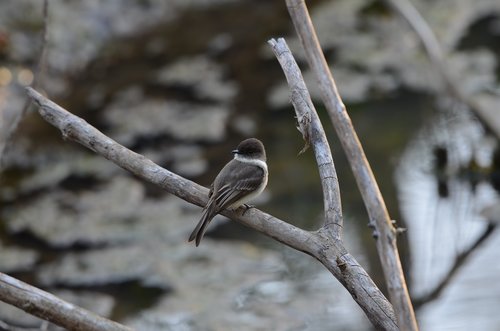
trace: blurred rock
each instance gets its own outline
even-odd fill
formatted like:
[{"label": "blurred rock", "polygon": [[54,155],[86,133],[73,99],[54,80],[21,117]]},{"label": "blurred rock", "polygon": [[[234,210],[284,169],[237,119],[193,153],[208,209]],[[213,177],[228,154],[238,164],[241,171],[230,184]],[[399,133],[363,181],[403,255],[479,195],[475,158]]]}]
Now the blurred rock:
[{"label": "blurred rock", "polygon": [[[43,325],[48,323],[41,319],[29,314],[22,310],[18,308],[0,301],[0,317],[1,321],[6,323],[10,325],[14,325],[19,327],[26,328],[41,329],[42,324]],[[50,330],[63,330],[60,328],[56,329],[54,326],[54,328],[50,328]]]},{"label": "blurred rock", "polygon": [[1,255],[0,262],[0,272],[7,273],[26,271],[31,270],[39,258],[39,254],[33,250],[20,248],[16,247],[6,247],[0,242]]},{"label": "blurred rock", "polygon": [[163,312],[161,313],[141,313],[140,316],[129,324],[132,328],[144,331],[155,331],[159,330],[166,331],[198,331],[209,330],[210,328],[201,325],[197,326],[192,316],[188,313],[178,312],[180,313],[167,313]]},{"label": "blurred rock", "polygon": [[255,136],[258,131],[257,124],[253,119],[248,116],[243,115],[233,119],[231,123],[231,125],[236,131],[240,133],[244,136]]},{"label": "blurred rock", "polygon": [[[237,0],[196,0],[192,1],[176,0],[163,1],[159,0],[151,0],[144,3],[132,0],[116,3],[106,1],[72,2],[53,0],[49,5],[49,25],[50,55],[47,59],[51,75],[47,76],[45,88],[49,88],[51,93],[60,93],[65,91],[56,88],[50,90],[51,81],[55,82],[68,72],[76,72],[84,68],[90,62],[95,59],[113,38],[120,37],[125,37],[147,29],[157,24],[168,22],[176,18],[183,10],[229,2],[237,2]],[[35,28],[42,25],[42,2],[35,2],[28,0],[20,0],[13,2],[3,2],[0,6],[0,27],[9,31],[10,46],[9,57],[25,63],[32,61],[37,57],[39,45],[39,30]],[[13,25],[17,29],[10,29]]]},{"label": "blurred rock", "polygon": [[157,75],[157,82],[168,85],[173,84],[188,87],[194,89],[197,97],[203,99],[216,100],[222,102],[232,100],[238,91],[235,83],[224,81],[223,76],[223,68],[204,56],[199,56],[191,58],[184,58],[160,70]]},{"label": "blurred rock", "polygon": [[[16,195],[28,194],[35,191],[53,188],[72,177],[88,178],[88,185],[108,178],[113,175],[116,175],[125,172],[120,167],[99,156],[90,154],[83,150],[71,148],[70,149],[58,150],[48,147],[38,151],[37,155],[32,154],[24,156],[32,159],[26,163],[24,159],[17,161],[22,162],[25,166],[29,165],[37,169],[36,171],[19,179]],[[50,155],[50,157],[44,157],[44,155]],[[18,154],[21,151],[17,150]],[[52,151],[52,153],[47,152]]]},{"label": "blurred rock", "polygon": [[55,295],[63,300],[85,309],[90,311],[101,316],[109,318],[116,303],[114,298],[112,296],[104,294],[98,292],[86,291],[80,291],[76,292],[65,290],[56,290],[51,293]]},{"label": "blurred rock", "polygon": [[287,303],[291,300],[293,295],[295,294],[290,284],[283,281],[269,281],[265,282],[259,283],[250,288],[242,290],[240,294],[235,299],[235,305],[237,309],[247,309],[254,305],[260,305],[264,302]]},{"label": "blurred rock", "polygon": [[191,141],[201,140],[215,142],[224,138],[226,130],[226,123],[229,113],[229,109],[223,106],[202,106],[191,103],[164,100],[160,99],[149,99],[138,103],[125,105],[123,101],[118,100],[106,110],[105,117],[112,126],[109,134],[123,144],[130,144],[139,138],[161,135],[170,136],[178,140]]},{"label": "blurred rock", "polygon": [[[341,96],[345,102],[359,102],[368,98],[372,91],[380,93],[388,93],[402,87],[434,93],[443,90],[440,78],[424,51],[419,39],[405,20],[396,13],[388,9],[381,13],[369,8],[382,5],[358,0],[346,2],[324,2],[311,9],[311,16],[319,35],[320,42],[325,52]],[[443,0],[434,2],[418,1],[414,4],[436,34],[445,55],[445,65],[458,85],[459,89],[472,91],[470,85],[483,84],[495,80],[494,71],[490,68],[494,55],[490,50],[484,49],[479,52],[461,52],[454,49],[472,23],[489,12],[499,12],[500,2],[493,0],[486,0],[474,3]],[[303,73],[311,94],[315,100],[320,100],[320,94],[315,80],[308,67],[303,67]],[[284,87],[274,88],[269,104],[283,106],[288,104],[288,93],[283,93]],[[299,41],[296,37],[286,39],[296,59],[306,63],[305,55]],[[266,52],[267,56],[274,57],[270,52]],[[471,65],[477,69],[470,70]]]},{"label": "blurred rock", "polygon": [[88,287],[122,283],[147,277],[151,273],[150,267],[152,262],[151,255],[146,253],[141,246],[120,246],[107,249],[99,249],[83,253],[73,253],[67,254],[61,259],[53,263],[46,265],[40,269],[38,276],[38,281],[45,286]]},{"label": "blurred rock", "polygon": [[169,164],[169,169],[178,174],[190,178],[202,175],[206,170],[208,166],[208,161],[204,158],[203,149],[199,146],[193,143],[193,144],[188,143],[186,144],[177,144],[172,146],[166,145],[160,146],[153,148],[147,148],[142,151],[142,154],[157,164]]},{"label": "blurred rock", "polygon": [[141,183],[127,177],[114,176],[109,184],[102,185],[98,191],[69,192],[62,190],[56,190],[41,196],[22,209],[7,209],[4,214],[7,221],[7,227],[11,233],[18,233],[22,231],[28,231],[51,246],[56,247],[65,247],[77,244],[91,245],[120,243],[134,241],[156,233],[167,235],[173,226],[164,218],[176,220],[181,226],[185,230],[191,226],[181,221],[198,217],[181,210],[182,201],[166,197],[163,201],[152,201],[144,200],[144,189]]}]

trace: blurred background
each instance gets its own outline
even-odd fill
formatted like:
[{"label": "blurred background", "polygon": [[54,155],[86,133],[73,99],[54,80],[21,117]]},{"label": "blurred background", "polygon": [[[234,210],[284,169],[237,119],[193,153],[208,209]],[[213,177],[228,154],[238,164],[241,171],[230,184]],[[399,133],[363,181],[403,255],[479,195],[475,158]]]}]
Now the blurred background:
[{"label": "blurred background", "polygon": [[[122,144],[172,171],[207,186],[231,156],[229,152],[245,137],[258,137],[266,144],[270,174],[268,188],[256,203],[259,208],[299,227],[314,230],[322,224],[322,194],[316,165],[311,152],[296,156],[303,146],[295,121],[284,76],[266,41],[271,38],[285,37],[301,67],[330,140],[339,177],[345,221],[345,244],[384,292],[384,281],[364,205],[306,62],[283,1],[217,0],[172,0],[72,1],[50,0],[45,24],[42,0],[0,1],[0,152],[2,168],[0,183],[0,270],[101,315],[142,330],[370,330],[372,326],[344,288],[318,262],[222,217],[216,217],[200,247],[187,243],[187,237],[201,216],[201,209],[144,182],[75,143],[64,141],[58,131],[40,118],[32,106],[23,114],[27,100],[23,87],[34,82],[48,97]],[[500,265],[498,261],[500,205],[499,99],[500,1],[413,0],[413,4],[432,27],[445,54],[444,66],[465,98],[490,115],[486,121],[445,89],[442,79],[421,46],[421,41],[403,18],[383,1],[340,0],[307,2],[324,51],[393,219],[408,231],[399,238],[400,251],[421,330],[500,330]],[[58,329],[0,302],[0,321],[16,327]],[[44,64],[38,70],[44,25],[47,29]]]}]

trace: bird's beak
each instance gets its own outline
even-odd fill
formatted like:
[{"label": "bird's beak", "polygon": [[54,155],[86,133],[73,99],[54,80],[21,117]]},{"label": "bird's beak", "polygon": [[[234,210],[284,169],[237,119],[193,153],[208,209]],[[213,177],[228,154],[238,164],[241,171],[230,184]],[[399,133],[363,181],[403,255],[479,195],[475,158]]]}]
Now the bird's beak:
[{"label": "bird's beak", "polygon": [[239,154],[239,150],[235,149],[234,151],[233,149],[231,153],[234,154]]}]

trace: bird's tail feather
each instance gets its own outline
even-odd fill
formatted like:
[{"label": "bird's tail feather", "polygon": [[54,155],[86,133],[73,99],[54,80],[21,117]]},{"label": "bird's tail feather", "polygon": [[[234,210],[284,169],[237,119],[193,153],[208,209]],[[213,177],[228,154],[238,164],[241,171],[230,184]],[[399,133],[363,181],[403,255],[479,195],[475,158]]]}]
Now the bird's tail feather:
[{"label": "bird's tail feather", "polygon": [[209,209],[204,210],[202,217],[191,234],[188,240],[190,242],[196,239],[195,243],[198,247],[203,237],[207,227],[210,222],[215,215],[214,214],[214,213],[209,210],[211,208],[207,208]]}]

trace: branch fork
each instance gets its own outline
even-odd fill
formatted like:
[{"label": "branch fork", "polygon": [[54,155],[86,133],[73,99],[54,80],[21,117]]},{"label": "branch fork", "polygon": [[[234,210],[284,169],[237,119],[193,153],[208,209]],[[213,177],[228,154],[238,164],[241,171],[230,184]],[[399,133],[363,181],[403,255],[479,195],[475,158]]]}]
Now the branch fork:
[{"label": "branch fork", "polygon": [[[311,119],[310,125],[311,141],[320,169],[325,194],[325,211],[325,223],[318,231],[309,232],[252,207],[246,212],[225,210],[221,213],[229,218],[252,228],[282,243],[317,259],[343,284],[376,328],[383,330],[397,330],[396,319],[391,305],[357,261],[349,254],[343,245],[341,238],[342,218],[337,212],[340,208],[337,177],[328,145],[316,113],[312,110],[308,115]],[[66,139],[74,141],[90,149],[143,179],[161,187],[170,193],[198,206],[204,206],[209,190],[161,167],[145,157],[130,150],[108,137],[82,119],[72,114],[28,86],[27,91],[28,95],[39,108],[39,112],[42,117],[61,131]],[[286,45],[283,40],[279,45]]]}]

